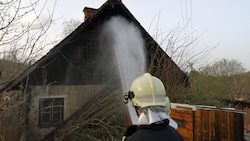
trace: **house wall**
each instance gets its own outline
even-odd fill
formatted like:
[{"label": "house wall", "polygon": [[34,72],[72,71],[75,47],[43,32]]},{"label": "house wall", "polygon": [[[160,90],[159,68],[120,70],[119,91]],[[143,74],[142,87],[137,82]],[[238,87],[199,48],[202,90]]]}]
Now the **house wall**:
[{"label": "house wall", "polygon": [[80,109],[83,104],[87,102],[90,98],[96,94],[106,86],[104,85],[71,85],[69,86],[33,86],[31,91],[32,91],[31,107],[29,117],[29,121],[31,132],[32,135],[35,140],[40,140],[45,136],[55,129],[54,127],[49,127],[43,128],[39,127],[39,110],[38,112],[39,106],[39,99],[42,98],[64,98],[64,120],[66,120],[75,112]]}]

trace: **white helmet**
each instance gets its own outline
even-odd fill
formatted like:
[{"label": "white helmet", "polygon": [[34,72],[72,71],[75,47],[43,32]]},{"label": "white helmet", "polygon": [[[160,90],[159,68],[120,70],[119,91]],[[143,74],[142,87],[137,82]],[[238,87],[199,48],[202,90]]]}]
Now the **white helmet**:
[{"label": "white helmet", "polygon": [[125,104],[126,102],[126,97],[127,99],[131,99],[133,107],[134,106],[141,107],[141,108],[145,107],[156,106],[164,106],[168,109],[165,110],[169,110],[170,108],[170,102],[166,94],[165,88],[162,82],[159,78],[155,77],[148,73],[146,73],[141,76],[137,77],[132,83],[130,90],[128,94],[124,96],[125,100]]}]

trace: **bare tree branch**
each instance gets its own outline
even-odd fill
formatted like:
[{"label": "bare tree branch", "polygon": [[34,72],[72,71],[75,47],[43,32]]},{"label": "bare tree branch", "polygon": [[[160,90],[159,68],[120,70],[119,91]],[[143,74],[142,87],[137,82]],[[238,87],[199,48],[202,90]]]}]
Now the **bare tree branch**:
[{"label": "bare tree branch", "polygon": [[[50,28],[53,21],[53,17],[55,5],[56,5],[56,0],[53,6],[52,12],[46,11],[47,4],[47,0],[44,1],[36,0],[25,1],[21,0],[9,0],[0,4],[0,39],[0,58],[17,63],[16,67],[12,70],[5,74],[4,78],[0,78],[0,86],[8,82],[13,79],[21,73],[31,62],[40,58],[45,52],[44,48],[52,46],[56,41],[51,40],[47,33]],[[1,65],[0,70],[5,71],[10,70],[2,67],[5,65]],[[42,19],[45,11],[47,12],[46,19]]]}]

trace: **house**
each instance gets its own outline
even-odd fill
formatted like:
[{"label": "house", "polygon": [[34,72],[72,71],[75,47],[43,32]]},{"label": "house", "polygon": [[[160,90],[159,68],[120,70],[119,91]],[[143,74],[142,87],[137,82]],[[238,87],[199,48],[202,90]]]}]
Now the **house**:
[{"label": "house", "polygon": [[[20,108],[16,108],[15,111],[3,116],[17,115],[10,120],[0,123],[1,129],[0,134],[2,138],[12,140],[64,140],[61,138],[76,131],[81,125],[71,124],[74,123],[81,123],[82,114],[88,110],[87,107],[91,104],[100,110],[103,108],[95,100],[103,98],[106,102],[111,100],[106,100],[102,92],[111,93],[109,88],[111,83],[119,86],[117,79],[119,79],[118,73],[112,64],[107,67],[107,62],[113,59],[112,54],[108,54],[110,48],[104,44],[101,49],[98,44],[103,37],[100,33],[100,29],[103,23],[112,16],[120,16],[133,23],[137,26],[142,35],[145,46],[147,71],[161,79],[166,87],[168,95],[172,95],[177,87],[184,87],[188,85],[188,78],[154,40],[140,24],[120,0],[109,0],[98,9],[85,8],[85,21],[70,34],[53,48],[49,52],[20,75],[5,86],[0,91],[2,96],[3,93],[11,98],[18,90],[17,103],[21,103]],[[15,126],[19,128],[6,128],[7,124],[13,123],[13,121],[20,123]],[[111,112],[118,106],[109,108]],[[70,127],[70,130],[66,130],[64,127]],[[84,120],[88,120],[85,115]],[[11,108],[9,111],[13,111]]]}]

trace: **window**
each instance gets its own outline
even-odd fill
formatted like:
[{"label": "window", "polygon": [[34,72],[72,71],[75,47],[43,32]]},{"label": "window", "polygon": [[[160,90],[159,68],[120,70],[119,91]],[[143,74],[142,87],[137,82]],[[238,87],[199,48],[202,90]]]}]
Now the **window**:
[{"label": "window", "polygon": [[178,127],[182,128],[186,128],[186,121],[182,120],[174,119],[173,117],[173,119],[178,125]]},{"label": "window", "polygon": [[61,124],[63,121],[63,115],[64,103],[64,99],[62,98],[49,98],[51,99],[45,98],[47,99],[40,99],[39,102],[39,126],[44,127],[52,126]]}]

